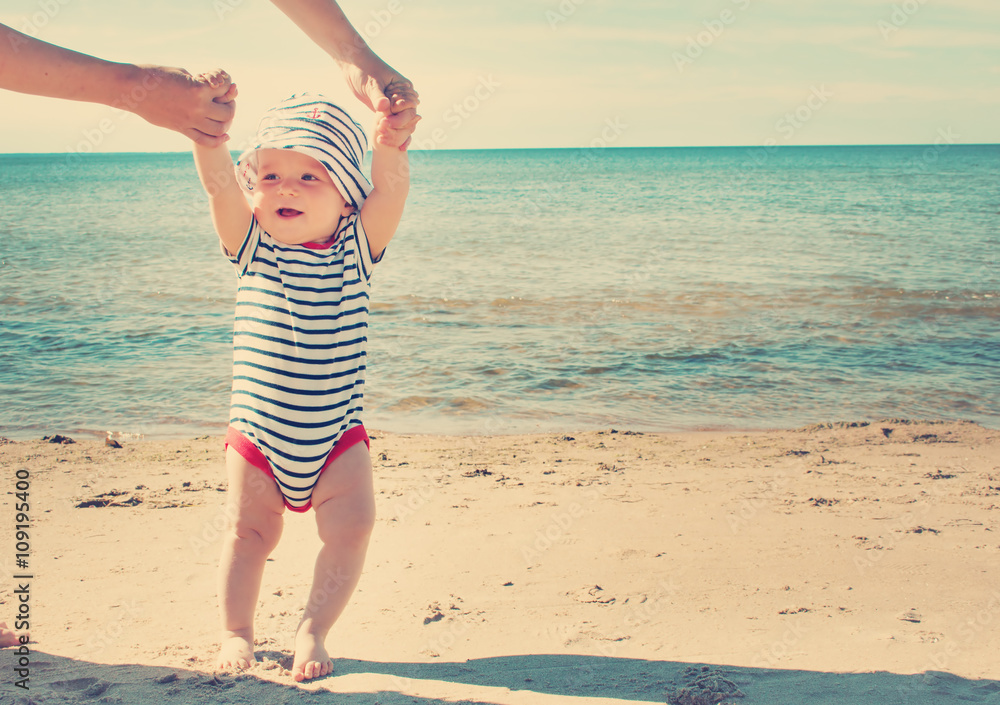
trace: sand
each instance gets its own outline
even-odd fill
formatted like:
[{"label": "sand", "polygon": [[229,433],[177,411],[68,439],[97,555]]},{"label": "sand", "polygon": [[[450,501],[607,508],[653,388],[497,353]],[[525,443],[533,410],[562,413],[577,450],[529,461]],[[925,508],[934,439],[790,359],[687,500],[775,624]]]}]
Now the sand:
[{"label": "sand", "polygon": [[[471,703],[595,705],[609,703],[1000,703],[1000,432],[969,424],[890,421],[757,433],[640,434],[621,429],[569,434],[475,437],[372,434],[379,516],[360,587],[329,639],[335,675],[300,686],[290,674],[292,634],[304,602],[317,546],[312,516],[286,514],[285,534],[265,573],[256,627],[258,664],[242,675],[212,675],[217,644],[216,567],[224,523],[224,469],[220,438],[122,443],[25,441],[0,444],[6,489],[0,538],[6,575],[0,594],[0,618],[11,623],[18,609],[20,574],[29,574],[30,655],[0,650],[0,702],[71,703]],[[27,570],[14,565],[17,471],[30,482],[30,556]],[[28,661],[30,691],[16,687],[18,658]]]}]

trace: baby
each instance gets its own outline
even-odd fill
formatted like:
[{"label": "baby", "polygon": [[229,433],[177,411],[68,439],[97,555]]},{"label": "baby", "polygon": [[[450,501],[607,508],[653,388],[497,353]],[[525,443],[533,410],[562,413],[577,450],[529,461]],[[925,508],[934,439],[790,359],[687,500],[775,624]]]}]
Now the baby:
[{"label": "baby", "polygon": [[[235,174],[227,147],[193,146],[198,173],[209,196],[212,219],[226,256],[235,264],[239,280],[234,327],[234,360],[230,427],[226,438],[227,500],[233,524],[224,541],[219,588],[223,633],[218,668],[247,668],[255,661],[253,620],[265,562],[280,538],[284,508],[299,512],[313,508],[322,545],[316,560],[312,589],[295,636],[294,679],[300,681],[328,675],[333,669],[324,641],[358,584],[375,516],[372,468],[362,411],[371,274],[399,224],[409,186],[406,146],[412,128],[395,130],[384,115],[376,123],[370,183],[361,168],[367,145],[366,133],[344,111],[317,94],[291,96],[264,114],[253,147],[240,156]],[[220,81],[220,72],[203,77],[209,82]]]}]

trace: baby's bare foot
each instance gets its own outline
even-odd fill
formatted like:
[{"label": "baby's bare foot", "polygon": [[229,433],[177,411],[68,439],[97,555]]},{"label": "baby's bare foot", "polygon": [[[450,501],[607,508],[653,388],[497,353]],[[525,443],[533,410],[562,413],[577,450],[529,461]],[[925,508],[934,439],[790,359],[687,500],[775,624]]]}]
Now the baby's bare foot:
[{"label": "baby's bare foot", "polygon": [[223,639],[216,665],[216,670],[248,669],[252,664],[257,662],[253,652],[252,638],[236,635],[226,635]]},{"label": "baby's bare foot", "polygon": [[19,645],[21,636],[28,636],[28,632],[20,630],[10,630],[6,622],[0,621],[0,648],[2,648]]},{"label": "baby's bare foot", "polygon": [[295,654],[292,671],[294,680],[299,682],[330,675],[333,670],[333,665],[326,650],[322,639],[304,630],[300,630],[296,635]]}]

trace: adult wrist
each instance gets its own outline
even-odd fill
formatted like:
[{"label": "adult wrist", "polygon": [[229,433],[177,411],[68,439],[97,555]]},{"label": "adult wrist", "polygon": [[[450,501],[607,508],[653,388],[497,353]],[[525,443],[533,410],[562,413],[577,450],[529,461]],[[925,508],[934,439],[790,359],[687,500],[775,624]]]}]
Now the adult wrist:
[{"label": "adult wrist", "polygon": [[126,63],[112,63],[110,70],[111,79],[108,83],[109,93],[100,102],[111,107],[129,111],[134,113],[139,101],[133,95],[144,82],[149,69],[134,64]]}]

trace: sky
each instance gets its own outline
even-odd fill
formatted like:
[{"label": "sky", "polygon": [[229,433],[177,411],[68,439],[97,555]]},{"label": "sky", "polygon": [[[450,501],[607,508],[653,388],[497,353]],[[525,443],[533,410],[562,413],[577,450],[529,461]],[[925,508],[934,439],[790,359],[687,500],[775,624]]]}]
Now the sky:
[{"label": "sky", "polygon": [[[422,121],[413,141],[416,149],[867,144],[1000,143],[1000,3],[995,0],[692,0],[511,0],[486,4],[456,0],[344,0],[340,5],[377,54],[413,81],[421,96]],[[195,73],[219,66],[230,72],[241,92],[231,133],[234,150],[250,139],[260,114],[270,105],[298,91],[322,92],[345,105],[363,125],[371,126],[371,113],[349,95],[336,65],[267,0],[174,0],[168,3],[127,0],[2,0],[0,22],[45,41],[115,61],[183,67]],[[184,137],[107,107],[7,93],[2,93],[0,152],[187,151],[191,145]]]}]

